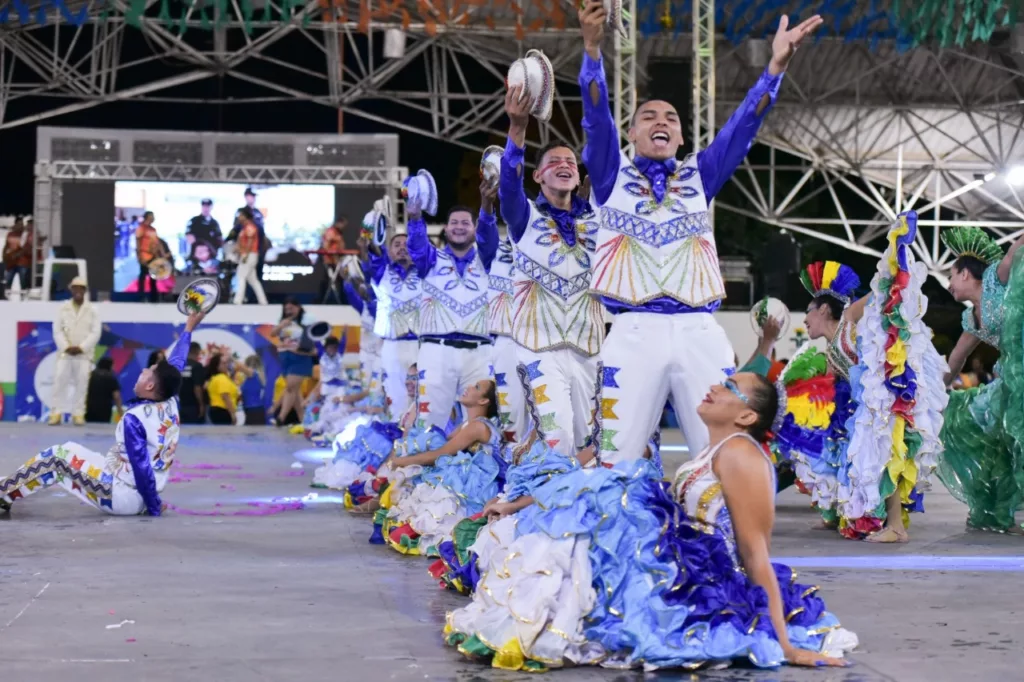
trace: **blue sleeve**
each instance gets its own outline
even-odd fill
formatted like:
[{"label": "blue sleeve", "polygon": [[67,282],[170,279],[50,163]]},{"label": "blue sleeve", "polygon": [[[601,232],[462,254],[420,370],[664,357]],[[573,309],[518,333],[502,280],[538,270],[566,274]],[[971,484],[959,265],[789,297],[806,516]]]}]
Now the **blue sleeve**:
[{"label": "blue sleeve", "polygon": [[524,158],[525,150],[516,146],[512,139],[508,138],[503,156],[500,163],[499,195],[501,215],[508,228],[509,236],[514,243],[518,243],[525,233],[529,219],[530,211],[529,202],[523,186],[523,178],[521,174],[525,172]]},{"label": "blue sleeve", "polygon": [[355,288],[347,279],[343,285],[344,290],[349,304],[359,313],[362,314],[364,302]]},{"label": "blue sleeve", "polygon": [[147,511],[151,516],[160,516],[162,503],[161,499],[157,490],[155,478],[147,447],[147,440],[145,428],[139,419],[132,413],[124,415],[123,422],[124,443],[127,455],[133,471],[136,488],[143,500]]},{"label": "blue sleeve", "polygon": [[408,221],[407,232],[407,246],[410,256],[420,278],[425,278],[436,263],[437,255],[436,249],[430,242],[427,232],[427,226],[421,215],[421,217]]},{"label": "blue sleeve", "polygon": [[379,284],[383,277],[390,263],[390,259],[387,252],[386,248],[382,247],[380,256],[371,253],[369,259],[369,269],[370,277],[375,284]]},{"label": "blue sleeve", "polygon": [[[582,154],[583,161],[591,181],[592,194],[595,206],[603,205],[611,195],[619,169],[620,160],[619,133],[610,109],[607,86],[603,64],[603,57],[596,61],[584,52],[579,81],[581,89],[583,108],[583,127],[587,141]],[[596,103],[591,97],[590,88],[592,83],[597,84],[598,94]]]},{"label": "blue sleeve", "polygon": [[[724,125],[706,149],[698,151],[697,158],[698,167],[703,183],[706,197],[709,202],[715,197],[746,156],[766,115],[775,101],[784,75],[773,76],[765,70],[756,83],[749,91],[741,104]],[[769,104],[759,113],[758,109],[761,101],[766,94],[769,98]]]},{"label": "blue sleeve", "polygon": [[499,235],[496,216],[481,208],[478,216],[476,238],[478,251],[485,269],[489,271],[498,250]]},{"label": "blue sleeve", "polygon": [[187,359],[188,352],[191,342],[191,332],[184,331],[179,337],[170,351],[167,358],[168,363],[175,367],[180,371],[184,369]]}]

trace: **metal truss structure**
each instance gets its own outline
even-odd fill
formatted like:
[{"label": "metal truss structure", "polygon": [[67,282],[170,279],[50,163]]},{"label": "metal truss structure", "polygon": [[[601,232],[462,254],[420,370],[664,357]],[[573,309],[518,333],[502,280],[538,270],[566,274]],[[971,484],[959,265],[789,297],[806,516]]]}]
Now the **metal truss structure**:
[{"label": "metal truss structure", "polygon": [[58,161],[36,163],[36,178],[52,180],[110,180],[196,182],[224,182],[256,185],[265,184],[323,184],[391,189],[400,188],[403,180],[408,174],[407,168],[267,166],[233,166],[88,162]]},{"label": "metal truss structure", "polygon": [[[545,50],[555,66],[558,92],[554,114],[530,139],[537,145],[556,139],[580,149],[578,70],[581,48],[575,17],[576,0],[526,0],[375,3],[356,0],[252,0],[279,16],[287,4],[290,20],[242,20],[237,0],[207,3],[207,18],[197,9],[176,20],[173,30],[156,15],[161,0],[64,0],[75,8],[88,8],[88,19],[82,26],[37,24],[0,26],[0,128],[15,127],[118,100],[137,99],[192,103],[189,85],[216,76],[246,84],[252,95],[207,103],[230,105],[293,99],[309,101],[398,130],[431,137],[476,150],[504,135],[502,97],[507,66],[531,47]],[[898,212],[913,208],[920,216],[916,253],[939,278],[951,259],[938,240],[937,229],[952,224],[984,225],[1008,242],[1024,229],[1024,202],[1005,176],[1023,156],[1024,65],[1008,34],[955,50],[919,48],[903,52],[884,40],[871,45],[826,38],[804,48],[794,61],[778,102],[763,127],[758,147],[732,180],[743,201],[716,200],[719,208],[862,253],[879,254],[881,237]],[[739,104],[765,64],[767,52],[763,39],[728,44],[715,29],[715,0],[692,0],[692,16],[675,20],[693,32],[641,40],[632,21],[626,35],[610,38],[608,69],[613,112],[623,129],[635,106],[648,58],[678,57],[693,68],[694,138],[701,147]],[[383,42],[398,37],[405,41],[401,56],[384,57]],[[135,27],[124,19],[125,10],[145,4],[147,10]],[[400,106],[403,116],[383,115],[372,108],[376,101]],[[628,16],[637,17],[637,0],[626,0]],[[214,6],[229,6],[228,16],[213,17]],[[101,20],[100,6],[121,9]]]}]

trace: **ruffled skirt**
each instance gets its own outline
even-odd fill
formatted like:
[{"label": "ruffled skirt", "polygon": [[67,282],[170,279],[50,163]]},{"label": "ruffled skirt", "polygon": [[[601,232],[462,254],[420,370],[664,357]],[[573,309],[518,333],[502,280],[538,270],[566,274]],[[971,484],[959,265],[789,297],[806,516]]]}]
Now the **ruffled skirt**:
[{"label": "ruffled skirt", "polygon": [[[747,657],[758,666],[773,667],[784,661],[771,625],[765,593],[736,568],[724,538],[695,530],[646,462],[632,462],[609,468],[578,470],[558,477],[536,494],[538,503],[483,529],[470,551],[476,553],[480,578],[471,604],[448,614],[445,630],[446,642],[468,656],[490,662],[494,667],[535,671],[570,664],[600,664],[610,667],[693,667]],[[856,646],[856,637],[843,629],[815,595],[816,588],[796,584],[788,567],[776,566],[789,620],[788,633],[794,645],[835,655]]]},{"label": "ruffled skirt", "polygon": [[313,487],[324,487],[339,490],[346,490],[355,482],[372,480],[375,476],[378,468],[391,452],[395,441],[402,434],[395,423],[373,422],[358,425],[353,435],[343,432],[334,439],[333,448],[335,455],[333,461],[318,468],[314,473]]},{"label": "ruffled skirt", "polygon": [[1014,262],[1004,299],[1004,314],[1000,347],[1000,376],[990,384],[951,393],[941,434],[945,449],[939,465],[938,476],[952,495],[969,506],[968,524],[975,528],[1002,531],[1015,527],[1015,514],[1024,507],[1024,261],[1019,256]]}]

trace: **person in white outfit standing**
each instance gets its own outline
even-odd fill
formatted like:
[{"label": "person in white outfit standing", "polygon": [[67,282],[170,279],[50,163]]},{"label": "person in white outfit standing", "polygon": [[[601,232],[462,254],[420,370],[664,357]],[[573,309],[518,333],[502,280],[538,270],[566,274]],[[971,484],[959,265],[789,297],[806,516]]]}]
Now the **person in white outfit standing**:
[{"label": "person in white outfit standing", "polygon": [[458,206],[450,209],[444,231],[446,245],[439,249],[430,243],[420,207],[408,205],[408,250],[423,284],[419,322],[421,343],[417,363],[420,374],[419,419],[421,427],[446,429],[456,400],[468,386],[491,378],[493,370],[491,365],[492,351],[488,325],[488,272],[498,248],[497,222],[493,212],[494,191],[481,184],[482,204],[477,222],[469,208]]},{"label": "person in white outfit standing", "polygon": [[703,451],[709,444],[708,430],[696,412],[711,386],[719,383],[734,369],[735,357],[726,334],[712,315],[726,295],[707,207],[745,157],[781,85],[783,75],[799,43],[820,26],[822,18],[814,16],[791,30],[784,16],[773,42],[771,62],[709,146],[679,161],[675,157],[683,141],[680,113],[667,101],[649,100],[638,105],[627,134],[636,151],[632,158],[621,151],[619,128],[611,113],[600,48],[608,15],[601,0],[588,0],[579,15],[585,50],[579,80],[583,97],[583,125],[587,143],[582,155],[592,184],[592,201],[602,211],[591,288],[616,318],[601,351],[601,382],[595,401],[594,439],[604,462],[639,459],[657,426],[667,397],[671,399],[691,452]]},{"label": "person in white outfit standing", "polygon": [[509,443],[520,443],[529,431],[524,392],[517,371],[517,354],[515,341],[512,337],[513,329],[513,247],[507,238],[499,242],[498,253],[491,265],[488,292],[489,329],[494,341],[492,359],[500,424],[505,441]]},{"label": "person in white outfit standing", "polygon": [[260,232],[250,208],[246,207],[240,210],[237,219],[241,224],[237,239],[237,248],[238,264],[234,304],[239,305],[244,302],[245,297],[246,283],[253,289],[260,305],[267,305],[268,301],[258,275],[258,265],[260,254]]},{"label": "person in white outfit standing", "polygon": [[374,322],[374,333],[381,339],[380,354],[381,380],[390,421],[398,421],[408,410],[410,400],[406,387],[406,376],[410,367],[416,364],[419,348],[418,338],[422,281],[409,256],[406,234],[391,235],[385,250],[369,242],[368,267],[369,275],[377,300]]},{"label": "person in white outfit standing", "polygon": [[521,88],[511,88],[506,95],[505,109],[510,119],[509,135],[500,168],[499,195],[501,209],[515,253],[514,270],[513,337],[517,343],[519,374],[538,436],[562,454],[573,458],[588,438],[597,380],[598,355],[604,335],[604,308],[589,292],[599,218],[588,202],[574,194],[580,181],[575,151],[559,143],[540,149],[533,177],[542,190],[534,202],[528,199],[523,187],[525,141],[531,99],[521,96]]},{"label": "person in white outfit standing", "polygon": [[53,336],[58,352],[54,376],[54,385],[51,403],[52,411],[49,420],[50,425],[60,424],[64,414],[70,412],[74,425],[84,425],[87,387],[93,363],[93,355],[101,334],[101,324],[97,310],[87,299],[88,284],[83,277],[75,277],[70,284],[72,298],[60,306],[53,330]]}]

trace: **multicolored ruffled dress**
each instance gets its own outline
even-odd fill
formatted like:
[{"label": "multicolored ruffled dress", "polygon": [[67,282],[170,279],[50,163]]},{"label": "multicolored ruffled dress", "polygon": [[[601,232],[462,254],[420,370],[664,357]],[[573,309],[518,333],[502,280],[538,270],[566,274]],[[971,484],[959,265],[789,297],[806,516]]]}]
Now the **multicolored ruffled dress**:
[{"label": "multicolored ruffled dress", "polygon": [[[487,527],[473,547],[480,577],[470,605],[447,614],[445,641],[465,655],[503,669],[537,671],[573,664],[597,664],[618,668],[641,667],[648,669],[726,664],[732,659],[747,658],[759,666],[774,667],[784,662],[782,652],[771,625],[765,592],[747,579],[736,553],[736,543],[721,487],[710,465],[720,445],[702,454],[679,486],[680,503],[676,503],[656,468],[646,459],[620,462],[611,467],[582,468],[552,452],[530,454],[560,472],[530,490],[536,503]],[[816,588],[795,584],[792,570],[776,565],[793,645],[838,656],[856,646],[856,637],[842,629],[815,594]]]},{"label": "multicolored ruffled dress", "polygon": [[[437,545],[450,538],[453,530],[459,521],[480,513],[487,502],[495,498],[504,487],[507,464],[500,429],[494,421],[484,418],[479,418],[489,431],[489,440],[475,445],[454,455],[442,456],[431,466],[424,467],[414,466],[397,469],[389,475],[390,482],[406,487],[398,500],[392,495],[384,529],[386,543],[403,554],[437,555]],[[417,482],[409,490],[409,482],[412,478]]]},{"label": "multicolored ruffled dress", "polygon": [[[439,558],[430,568],[430,572],[443,586],[467,595],[474,591],[479,580],[478,553],[483,553],[483,565],[488,565],[492,554],[503,549],[499,536],[490,531],[488,520],[481,514],[459,521],[453,530],[451,538],[438,545],[437,550]],[[532,496],[535,490],[557,476],[579,466],[575,461],[559,455],[544,442],[533,445],[525,454],[520,453],[515,456],[507,471],[505,488],[496,498],[501,502],[514,502],[524,497]]]},{"label": "multicolored ruffled dress", "polygon": [[971,309],[964,311],[962,325],[965,332],[998,349],[1001,355],[993,382],[974,388],[951,392],[941,435],[945,450],[939,464],[938,475],[952,495],[969,506],[968,525],[977,529],[1005,531],[1016,527],[1015,514],[1024,507],[1024,332],[1024,262],[1019,254],[1014,260],[1007,286],[1002,285],[997,275],[998,263],[991,264],[984,273],[979,326]]},{"label": "multicolored ruffled dress", "polygon": [[[942,450],[939,434],[947,398],[942,380],[946,366],[931,342],[931,331],[922,321],[928,305],[921,288],[928,274],[924,264],[915,262],[910,248],[916,233],[916,213],[903,213],[888,234],[889,244],[871,284],[871,293],[860,322],[855,325],[844,317],[826,348],[825,358],[835,380],[828,429],[788,433],[786,429],[798,421],[788,419],[780,434],[796,463],[798,477],[827,523],[836,525],[842,536],[857,540],[882,529],[886,519],[886,501],[893,493],[899,493],[906,525],[909,512],[923,511],[923,491]],[[820,377],[820,362],[811,355],[801,360],[815,367],[811,378]],[[812,447],[816,435],[822,435],[822,447],[816,454]],[[820,429],[824,421],[820,412],[814,424]],[[816,296],[828,291],[811,291]],[[807,268],[817,270],[820,263]]]},{"label": "multicolored ruffled dress", "polygon": [[[419,483],[423,467],[403,467],[392,471],[386,461],[378,470],[376,478],[368,481],[358,480],[351,484],[346,492],[346,500],[352,499],[353,504],[360,504],[378,496],[380,507],[373,515],[373,531],[369,540],[370,544],[386,544],[384,529],[386,525],[390,525],[388,519],[390,508],[401,501],[403,497],[411,493]],[[447,440],[443,431],[435,426],[425,430],[415,426],[404,436],[395,442],[393,452],[396,457],[405,457],[440,449]]]},{"label": "multicolored ruffled dress", "polygon": [[[414,403],[399,422],[389,422],[375,421],[359,425],[352,435],[344,431],[334,439],[332,449],[334,456],[331,462],[326,463],[315,471],[311,487],[347,490],[353,483],[370,481],[376,478],[380,466],[393,450],[395,442],[412,428],[412,415],[415,411]],[[360,503],[346,493],[346,508]]]}]

